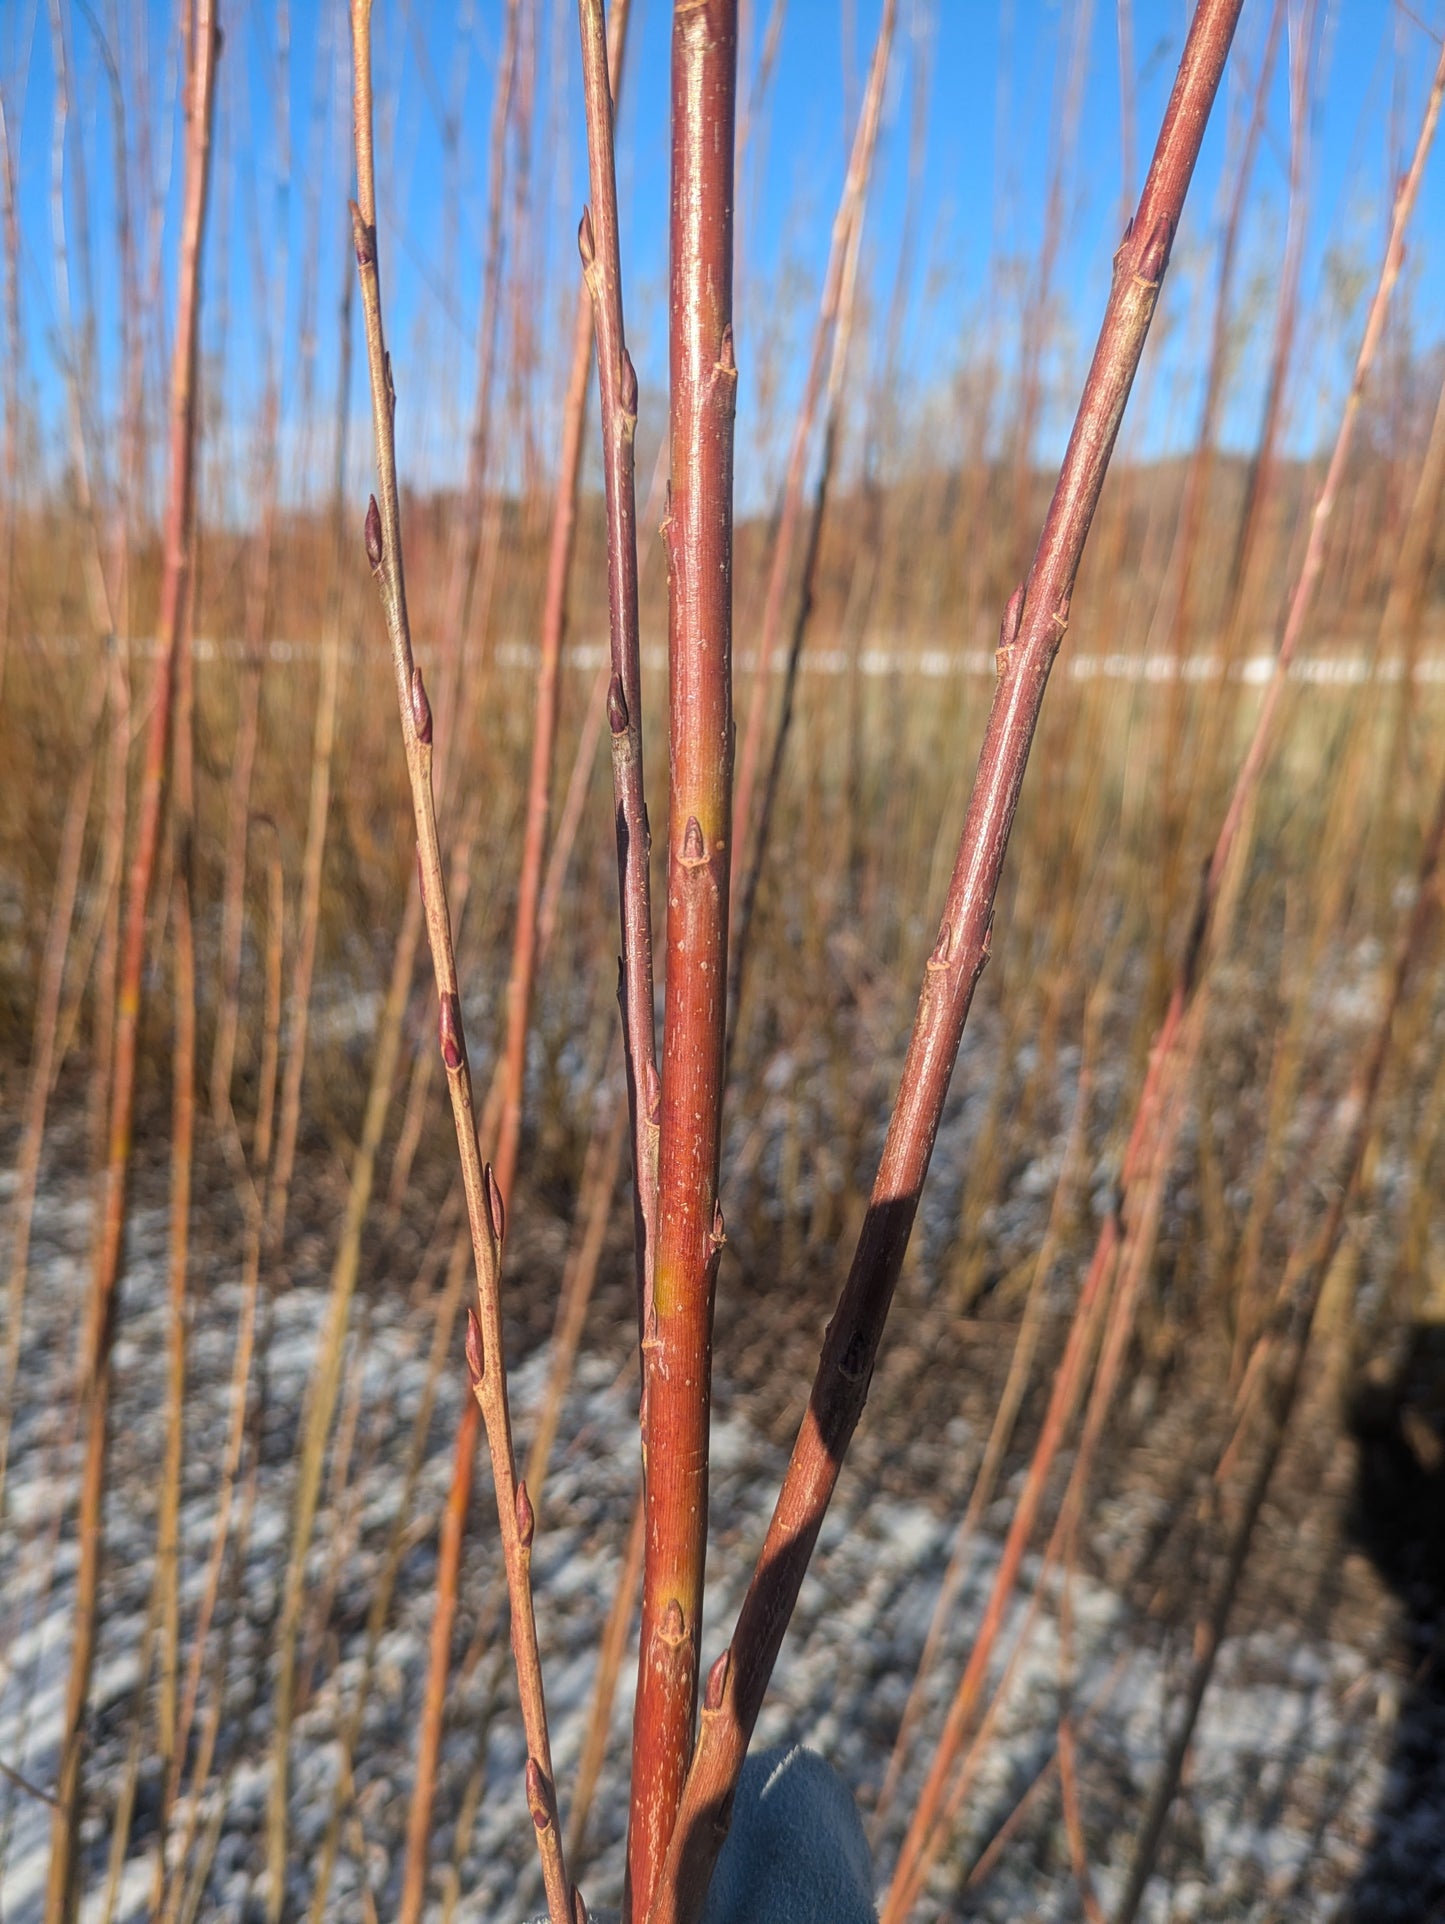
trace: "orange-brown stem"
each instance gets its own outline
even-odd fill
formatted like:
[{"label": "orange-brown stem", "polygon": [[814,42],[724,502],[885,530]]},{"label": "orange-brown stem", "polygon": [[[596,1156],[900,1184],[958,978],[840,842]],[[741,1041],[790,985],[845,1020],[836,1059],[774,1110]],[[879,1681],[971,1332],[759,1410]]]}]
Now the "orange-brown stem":
[{"label": "orange-brown stem", "polygon": [[995,894],[1049,673],[1065,632],[1073,586],[1240,9],[1240,0],[1200,0],[1138,208],[1115,258],[1113,287],[1062,469],[1028,578],[1009,602],[998,652],[998,683],[938,938],[929,963],[885,1148],[846,1287],[828,1331],[808,1407],[731,1645],[716,1669],[652,1924],[692,1924],[700,1912],[748,1742],[818,1533],[864,1403],[877,1349],[902,1263],[973,991],[988,957]]},{"label": "orange-brown stem", "polygon": [[671,495],[666,530],[670,567],[670,785],[665,1004],[656,1253],[645,1325],[643,1433],[646,1533],[625,1909],[635,1919],[650,1911],[679,1805],[695,1724],[707,1521],[707,1475],[713,1295],[722,1231],[718,1176],[725,1040],[733,734],[731,675],[733,436],[737,381],[731,311],[737,26],[734,0],[678,0],[673,19],[670,280]]}]

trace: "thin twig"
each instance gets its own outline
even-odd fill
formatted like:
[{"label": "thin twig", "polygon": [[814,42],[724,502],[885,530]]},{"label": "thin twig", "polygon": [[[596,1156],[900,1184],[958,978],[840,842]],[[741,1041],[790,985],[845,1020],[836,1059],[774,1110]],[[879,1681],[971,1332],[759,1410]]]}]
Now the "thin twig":
[{"label": "thin twig", "polygon": [[378,583],[390,638],[418,844],[421,885],[439,1004],[439,1042],[450,1093],[477,1272],[477,1310],[469,1314],[468,1367],[488,1438],[512,1615],[512,1633],[527,1746],[527,1800],[536,1834],[552,1924],[571,1924],[571,1900],[563,1858],[530,1579],[534,1518],[525,1487],[516,1477],[507,1398],[500,1289],[504,1211],[494,1177],[482,1168],[432,788],[433,718],[420,670],[414,662],[405,594],[394,434],[395,392],[383,332],[378,261],[372,127],[370,0],[351,0],[358,197],[353,219],[367,345],[380,502],[373,496],[366,518],[366,550]]}]

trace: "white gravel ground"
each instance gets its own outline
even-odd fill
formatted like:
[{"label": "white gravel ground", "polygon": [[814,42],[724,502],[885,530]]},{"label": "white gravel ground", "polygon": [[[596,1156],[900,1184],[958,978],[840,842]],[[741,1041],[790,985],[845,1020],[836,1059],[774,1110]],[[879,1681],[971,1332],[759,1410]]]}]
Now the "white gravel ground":
[{"label": "white gravel ground", "polygon": [[[1173,1842],[1145,1909],[1149,1919],[1424,1918],[1444,1890],[1442,1766],[1432,1760],[1406,1784],[1412,1745],[1441,1757],[1440,1724],[1378,1659],[1279,1627],[1228,1643],[1199,1730]],[[46,1181],[37,1214],[5,1515],[0,1521],[0,1762],[43,1789],[54,1780],[71,1625],[77,1440],[68,1372],[86,1279],[90,1212],[84,1184],[58,1173]],[[953,1522],[942,1499],[874,1500],[859,1475],[844,1478],[758,1733],[760,1742],[806,1741],[830,1758],[871,1809],[948,1552]],[[307,1642],[314,1687],[293,1742],[288,1912],[304,1917],[341,1763],[340,1735],[363,1669],[366,1610],[386,1553],[413,1418],[424,1388],[432,1316],[397,1294],[353,1311],[349,1370],[361,1372],[351,1485],[339,1494],[328,1482],[309,1567],[314,1597],[332,1593],[326,1624]],[[196,1917],[217,1924],[260,1916],[272,1708],[271,1633],[289,1529],[293,1444],[324,1302],[324,1276],[301,1275],[275,1308],[262,1461],[238,1605],[219,1757],[200,1815],[220,1833]],[[102,1918],[111,1822],[130,1743],[148,1605],[164,1421],[165,1211],[141,1206],[134,1218],[119,1340],[104,1615],[92,1699],[87,1924]],[[581,1357],[541,1515],[536,1570],[559,1783],[566,1808],[637,1476],[633,1378],[612,1359]],[[1054,1798],[1042,1799],[989,1882],[964,1896],[959,1877],[1054,1746],[1063,1666],[1058,1584],[1037,1595],[1038,1563],[1027,1566],[1013,1628],[1038,1604],[999,1732],[921,1915],[1063,1919],[1081,1915]],[[533,1907],[536,1891],[511,1682],[492,1642],[452,1691],[429,1917],[504,1924]],[[1165,1688],[1183,1662],[1109,1590],[1080,1577],[1072,1583],[1072,1684],[1077,1716],[1105,1689],[1109,1693],[1080,1736],[1081,1797],[1095,1893],[1106,1915],[1127,1863],[1132,1821],[1163,1745]],[[364,1876],[382,1919],[394,1914],[430,1612],[431,1536],[407,1555],[354,1760],[354,1799],[326,1917],[360,1919]],[[239,1286],[221,1268],[197,1279],[184,1476],[182,1622],[188,1638],[210,1544]],[[720,1376],[714,1418],[709,1661],[735,1609],[782,1464]],[[50,1839],[48,1806],[0,1777],[0,1920],[38,1921]],[[626,1670],[582,1884],[596,1905],[619,1901],[630,1670]],[[112,1914],[118,1921],[150,1916],[160,1766],[143,1748],[133,1831]],[[1005,1491],[988,1521],[934,1680],[934,1728],[983,1605],[1009,1500]],[[468,1645],[498,1581],[489,1487],[481,1470],[458,1643]],[[446,1488],[462,1379],[459,1353],[442,1386],[416,1513],[435,1514]],[[1395,1909],[1384,1887],[1347,1905],[1373,1849],[1381,1803],[1400,1807],[1391,1838],[1407,1908]],[[475,1764],[485,1772],[479,1815],[450,1882],[455,1816]],[[514,1373],[513,1395],[522,1445],[546,1366],[540,1353]],[[878,1851],[880,1889],[926,1757],[921,1750]],[[14,1183],[0,1177],[0,1223]]]}]

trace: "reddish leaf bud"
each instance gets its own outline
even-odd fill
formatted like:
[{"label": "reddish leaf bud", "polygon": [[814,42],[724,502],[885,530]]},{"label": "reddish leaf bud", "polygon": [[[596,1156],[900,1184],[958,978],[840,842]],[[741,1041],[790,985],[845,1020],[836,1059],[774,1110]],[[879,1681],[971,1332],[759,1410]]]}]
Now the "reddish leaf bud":
[{"label": "reddish leaf bud", "polygon": [[1011,595],[1002,619],[1000,633],[1000,646],[1010,647],[1017,638],[1020,630],[1025,600],[1025,583],[1020,583]]},{"label": "reddish leaf bud", "polygon": [[1156,284],[1161,280],[1170,255],[1174,233],[1174,222],[1168,214],[1162,214],[1155,223],[1141,257],[1138,272],[1141,279],[1147,283]]},{"label": "reddish leaf bud", "polygon": [[614,736],[623,734],[628,729],[630,718],[621,676],[614,674],[609,684],[607,699],[607,711],[609,726]]},{"label": "reddish leaf bud", "polygon": [[535,1828],[539,1831],[546,1830],[552,1823],[550,1789],[546,1777],[536,1759],[529,1757],[526,1770],[526,1791],[528,1806]]},{"label": "reddish leaf bud", "polygon": [[620,400],[624,412],[635,421],[638,409],[638,381],[634,365],[627,350],[624,345],[621,358]]},{"label": "reddish leaf bud", "polygon": [[700,866],[706,860],[703,833],[696,816],[689,816],[685,828],[681,860],[685,866]]},{"label": "reddish leaf bud", "polygon": [[595,243],[590,206],[584,205],[578,229],[578,239],[579,253],[585,270],[591,268],[595,260]]},{"label": "reddish leaf bud", "polygon": [[530,1548],[535,1534],[535,1514],[524,1481],[519,1480],[516,1490],[515,1501],[515,1511],[519,1537],[523,1548]]},{"label": "reddish leaf bud", "polygon": [[484,1374],[485,1362],[485,1352],[480,1322],[475,1309],[468,1305],[465,1351],[471,1384],[474,1390],[480,1385]]},{"label": "reddish leaf bud", "polygon": [[444,1065],[450,1074],[462,1070],[465,1060],[458,1002],[454,994],[443,994],[439,1003],[439,1026],[440,1048]]},{"label": "reddish leaf bud", "polygon": [[703,1707],[706,1711],[715,1712],[721,1709],[723,1702],[730,1665],[730,1648],[723,1651],[708,1671],[704,1692]]},{"label": "reddish leaf bud", "polygon": [[430,745],[433,738],[433,718],[420,667],[414,664],[411,682],[411,700],[413,720],[417,738],[423,745]]},{"label": "reddish leaf bud", "polygon": [[364,540],[369,563],[375,573],[380,568],[384,552],[382,527],[378,504],[373,493],[369,498],[364,525]]},{"label": "reddish leaf bud", "polygon": [[487,1205],[490,1225],[495,1240],[499,1245],[504,1241],[506,1220],[504,1201],[491,1164],[487,1163],[484,1173]]}]

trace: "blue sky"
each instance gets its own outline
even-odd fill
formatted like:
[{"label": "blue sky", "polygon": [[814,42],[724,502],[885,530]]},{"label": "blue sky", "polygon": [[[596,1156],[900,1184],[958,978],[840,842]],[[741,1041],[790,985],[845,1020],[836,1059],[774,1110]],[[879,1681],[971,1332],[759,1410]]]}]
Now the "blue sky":
[{"label": "blue sky", "polygon": [[[987,355],[1006,377],[1016,355],[1020,301],[1037,263],[1073,35],[1087,29],[1077,136],[1063,162],[1063,231],[1052,283],[1057,320],[1039,457],[1057,452],[1103,301],[1123,204],[1119,24],[1131,29],[1139,173],[1145,165],[1188,22],[1184,0],[904,0],[867,236],[869,316],[854,368],[865,382],[876,369],[910,207],[912,235],[895,388],[916,434],[948,435],[948,394]],[[221,3],[226,35],[205,296],[211,472],[244,473],[264,382],[270,318],[278,312],[287,490],[300,493],[324,471],[332,417],[349,164],[348,49],[340,0]],[[490,117],[501,30],[501,0],[376,2],[383,262],[404,468],[423,485],[457,478],[475,392]],[[741,185],[739,495],[745,508],[768,499],[786,440],[854,112],[882,0],[787,0],[772,86],[755,119]],[[1291,444],[1311,448],[1329,432],[1383,238],[1391,180],[1413,138],[1445,19],[1445,0],[1319,0],[1309,127],[1310,184],[1300,369],[1290,404]],[[173,9],[135,0],[63,0],[75,96],[65,164],[69,296],[77,315],[93,300],[102,428],[120,390],[114,129],[100,36],[120,66],[130,130],[149,129],[155,179],[166,183],[158,308],[149,305],[151,385],[158,390],[173,281],[176,213]],[[573,0],[532,0],[535,86],[527,244],[518,256],[539,348],[531,454],[545,467],[556,438],[555,398],[575,287],[575,230],[585,179]],[[1130,435],[1141,454],[1187,445],[1195,429],[1226,173],[1257,73],[1273,0],[1247,0],[1230,70],[1195,182]],[[64,330],[52,226],[55,60],[45,5],[4,0],[0,61],[9,124],[19,142],[22,322],[27,390],[54,456],[63,421]],[[665,402],[666,143],[669,15],[667,0],[636,0],[618,146],[629,328],[643,389],[643,438],[658,431]],[[1247,314],[1223,429],[1230,445],[1248,445],[1256,428],[1273,289],[1283,248],[1290,132],[1286,50],[1280,49],[1256,168],[1237,288]],[[1416,214],[1400,316],[1417,348],[1445,332],[1445,161],[1434,161]],[[746,90],[771,0],[751,0],[742,62]],[[365,401],[358,368],[353,408],[358,483],[367,462]],[[922,85],[925,139],[916,181],[909,162]],[[1286,0],[1292,34],[1299,32],[1306,0]],[[505,457],[519,474],[525,450],[514,434]]]}]

